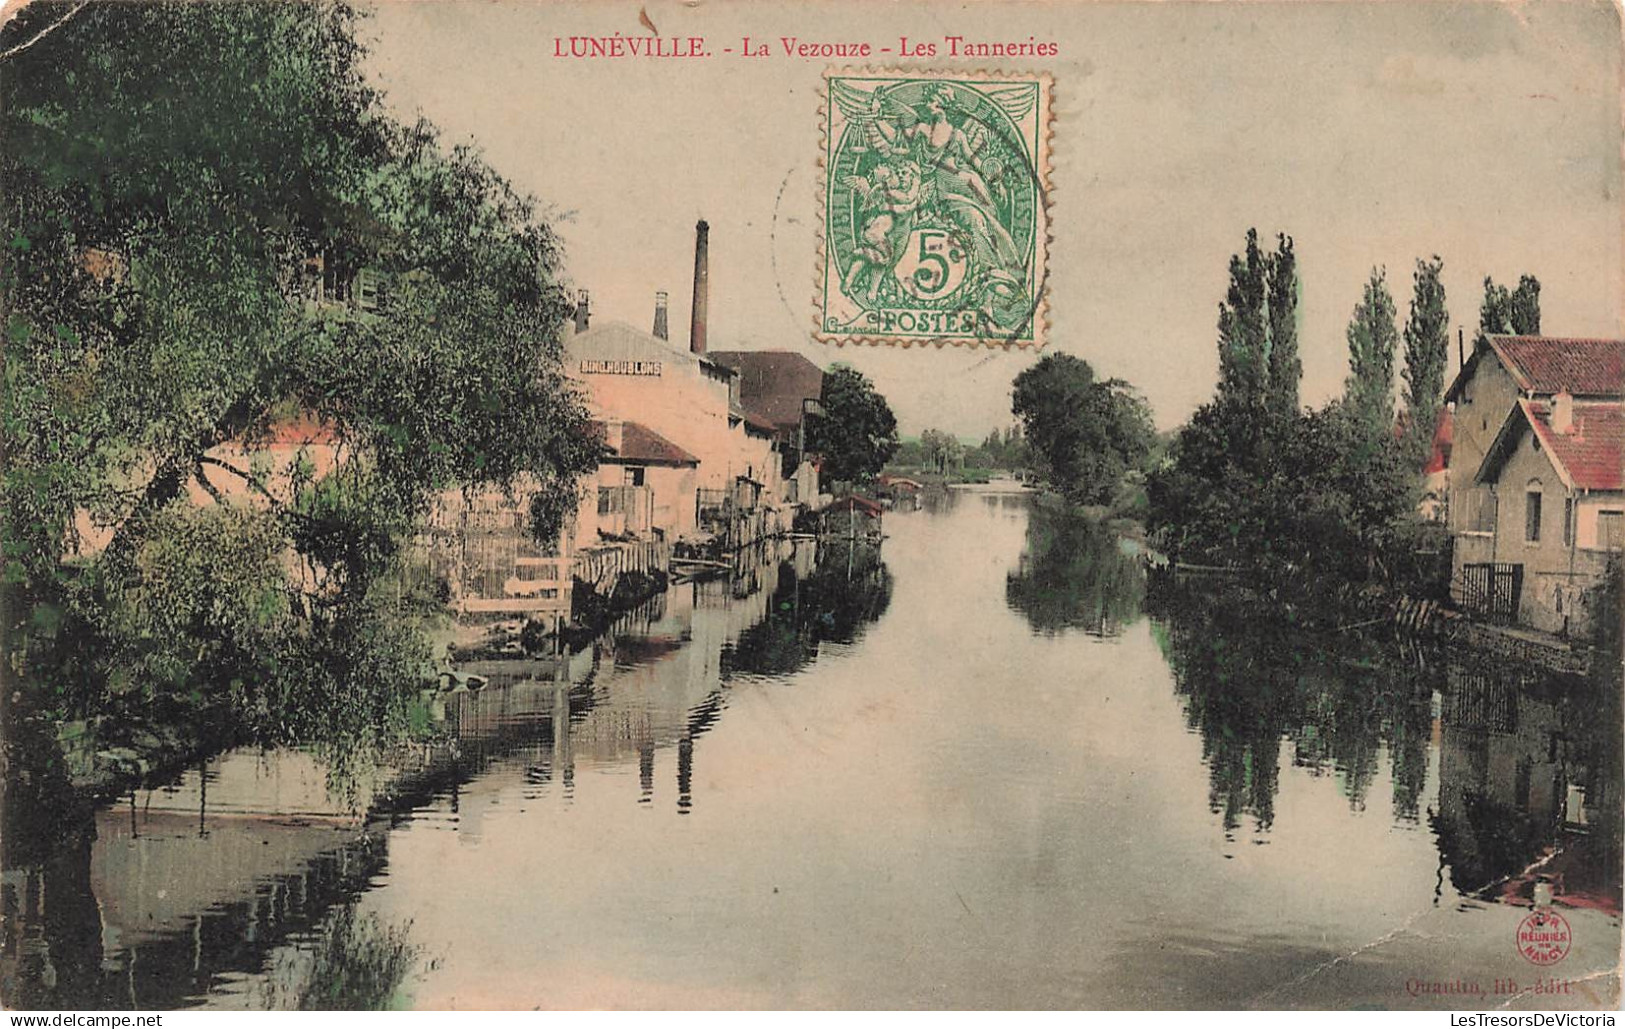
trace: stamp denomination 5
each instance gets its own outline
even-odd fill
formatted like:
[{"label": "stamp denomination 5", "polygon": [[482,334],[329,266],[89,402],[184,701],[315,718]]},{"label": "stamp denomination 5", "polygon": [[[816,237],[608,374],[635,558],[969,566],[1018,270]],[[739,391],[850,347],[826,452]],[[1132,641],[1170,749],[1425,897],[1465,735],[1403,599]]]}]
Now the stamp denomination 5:
[{"label": "stamp denomination 5", "polygon": [[829,343],[902,344],[933,343],[1042,346],[1045,320],[1051,82],[1047,76],[834,72],[826,74],[819,266],[817,270],[818,338]]}]

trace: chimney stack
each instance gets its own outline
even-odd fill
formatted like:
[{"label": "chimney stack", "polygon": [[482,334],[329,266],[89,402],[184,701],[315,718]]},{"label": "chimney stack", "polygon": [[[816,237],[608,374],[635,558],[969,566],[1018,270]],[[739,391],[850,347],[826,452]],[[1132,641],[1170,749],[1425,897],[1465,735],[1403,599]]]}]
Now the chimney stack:
[{"label": "chimney stack", "polygon": [[606,418],[604,422],[605,431],[604,442],[617,456],[622,452],[624,441],[624,420],[617,418]]},{"label": "chimney stack", "polygon": [[574,314],[574,327],[576,333],[585,332],[589,326],[590,313],[589,294],[585,288],[579,291],[577,304]]},{"label": "chimney stack", "polygon": [[666,291],[657,291],[655,295],[655,308],[653,322],[653,334],[661,340],[669,340],[668,317],[668,295]]},{"label": "chimney stack", "polygon": [[1558,393],[1553,397],[1552,405],[1551,424],[1553,430],[1560,434],[1571,434],[1575,431],[1574,418],[1574,399],[1571,393],[1565,390]]},{"label": "chimney stack", "polygon": [[691,319],[690,350],[696,354],[704,354],[706,349],[708,293],[708,223],[702,219],[696,223],[695,257]]}]

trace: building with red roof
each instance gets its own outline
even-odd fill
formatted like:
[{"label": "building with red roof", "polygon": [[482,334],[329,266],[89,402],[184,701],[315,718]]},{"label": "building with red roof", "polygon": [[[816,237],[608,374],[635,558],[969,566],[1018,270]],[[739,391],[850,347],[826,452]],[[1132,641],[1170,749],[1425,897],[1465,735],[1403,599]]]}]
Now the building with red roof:
[{"label": "building with red roof", "polygon": [[1477,348],[1445,395],[1453,406],[1448,520],[1454,540],[1452,596],[1468,610],[1554,632],[1576,633],[1589,623],[1588,594],[1606,572],[1609,556],[1625,547],[1625,340],[1491,335]]},{"label": "building with red roof", "polygon": [[592,546],[602,538],[644,538],[652,535],[672,540],[695,530],[695,498],[700,457],[640,422],[604,417],[589,424],[603,447],[593,491],[583,498],[584,504],[596,507],[596,517],[578,518],[576,546]]}]

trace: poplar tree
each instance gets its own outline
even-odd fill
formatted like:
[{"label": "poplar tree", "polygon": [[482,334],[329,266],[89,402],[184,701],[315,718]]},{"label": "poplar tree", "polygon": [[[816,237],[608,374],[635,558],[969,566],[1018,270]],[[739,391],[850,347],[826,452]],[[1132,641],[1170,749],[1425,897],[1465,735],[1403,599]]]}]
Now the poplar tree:
[{"label": "poplar tree", "polygon": [[1292,237],[1280,234],[1276,251],[1269,258],[1266,265],[1269,339],[1268,356],[1267,408],[1277,423],[1284,423],[1299,414],[1299,388],[1302,372],[1297,333],[1299,283]]},{"label": "poplar tree", "polygon": [[1448,356],[1448,330],[1449,320],[1444,287],[1441,279],[1442,259],[1436,255],[1430,261],[1418,260],[1413,278],[1413,295],[1410,312],[1404,329],[1405,365],[1402,374],[1405,384],[1404,396],[1407,425],[1406,446],[1408,456],[1419,465],[1426,462],[1441,407]]},{"label": "poplar tree", "polygon": [[1347,330],[1350,370],[1345,389],[1345,403],[1349,412],[1360,426],[1373,435],[1387,432],[1393,421],[1393,367],[1398,335],[1395,325],[1395,307],[1387,286],[1385,269],[1373,269]]},{"label": "poplar tree", "polygon": [[1225,301],[1220,304],[1218,322],[1220,365],[1219,404],[1253,411],[1262,405],[1268,376],[1268,325],[1266,311],[1266,260],[1259,250],[1256,229],[1249,229],[1243,254],[1231,256],[1230,283]]}]

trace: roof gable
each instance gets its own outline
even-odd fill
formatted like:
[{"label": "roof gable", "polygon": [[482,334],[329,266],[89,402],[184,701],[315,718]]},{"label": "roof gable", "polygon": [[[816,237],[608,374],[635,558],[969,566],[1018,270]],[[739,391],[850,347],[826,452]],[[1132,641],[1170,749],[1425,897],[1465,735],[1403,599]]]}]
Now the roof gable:
[{"label": "roof gable", "polygon": [[1551,426],[1551,404],[1543,400],[1519,399],[1488,450],[1475,476],[1475,484],[1495,482],[1507,459],[1528,431],[1534,433],[1548,462],[1567,487],[1589,491],[1619,491],[1625,488],[1625,412],[1619,402],[1574,404],[1574,431],[1560,434]]}]

